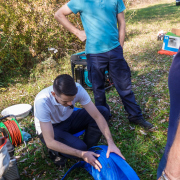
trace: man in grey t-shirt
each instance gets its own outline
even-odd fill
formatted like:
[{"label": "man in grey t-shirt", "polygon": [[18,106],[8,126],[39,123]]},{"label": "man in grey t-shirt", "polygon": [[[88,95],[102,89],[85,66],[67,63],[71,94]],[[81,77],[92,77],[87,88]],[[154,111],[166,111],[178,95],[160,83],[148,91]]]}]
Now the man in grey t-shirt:
[{"label": "man in grey t-shirt", "polygon": [[[104,135],[108,144],[107,159],[112,151],[113,152],[124,158],[119,149],[115,145],[110,132],[107,122],[106,122],[109,118],[109,112],[106,107],[102,106],[96,107],[92,102],[88,94],[83,87],[79,84],[74,82],[74,80],[70,75],[65,74],[57,76],[54,81],[53,85],[43,90],[36,96],[34,104],[35,112],[35,124],[37,133],[43,143],[45,143],[49,150],[51,156],[52,158],[52,151],[55,155],[67,158],[74,157],[82,158],[85,161],[93,166],[100,171],[102,167],[98,160],[94,157],[99,157],[99,155],[93,152],[87,150],[91,147],[97,144],[102,134]],[[72,135],[79,132],[85,130],[84,136],[82,140]],[[83,108],[76,111],[73,111],[76,102],[79,102]],[[53,159],[56,165],[63,165],[61,160],[57,161]]]}]

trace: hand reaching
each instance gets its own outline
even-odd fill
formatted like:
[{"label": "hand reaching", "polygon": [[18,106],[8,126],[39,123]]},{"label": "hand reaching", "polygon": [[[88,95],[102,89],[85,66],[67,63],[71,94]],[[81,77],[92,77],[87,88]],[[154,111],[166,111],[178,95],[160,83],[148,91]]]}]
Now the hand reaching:
[{"label": "hand reaching", "polygon": [[[95,157],[99,157],[100,155],[90,151],[83,151],[82,153],[82,157],[84,160],[85,161],[90,164],[96,169],[100,172],[100,171],[102,167],[102,165],[100,163]],[[107,158],[109,158],[110,153],[113,152],[120,156],[121,157],[125,160],[125,158],[121,153],[121,152],[114,143],[112,143],[108,145],[108,149],[106,155]]]},{"label": "hand reaching", "polygon": [[86,35],[84,29],[83,31],[79,31],[78,35],[77,36],[83,43],[86,39]]},{"label": "hand reaching", "polygon": [[112,144],[108,145],[108,149],[106,155],[107,158],[109,158],[110,153],[113,152],[120,156],[121,157],[125,160],[125,158],[122,154],[121,152],[114,143],[110,143]]},{"label": "hand reaching", "polygon": [[90,151],[85,151],[82,153],[82,157],[84,160],[85,161],[90,164],[96,169],[100,172],[100,170],[102,167],[100,163],[95,157],[99,157],[100,155]]}]

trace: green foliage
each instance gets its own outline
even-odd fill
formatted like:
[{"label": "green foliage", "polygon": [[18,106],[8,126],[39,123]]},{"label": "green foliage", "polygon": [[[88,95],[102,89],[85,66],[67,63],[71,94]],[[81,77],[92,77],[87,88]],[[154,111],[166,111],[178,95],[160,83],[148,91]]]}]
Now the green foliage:
[{"label": "green foliage", "polygon": [[[56,57],[63,57],[67,52],[71,50],[75,51],[85,45],[72,34],[67,31],[55,20],[54,15],[57,10],[61,5],[65,3],[65,0],[64,0],[57,4],[57,2],[52,0],[33,0],[35,1],[29,0],[20,1],[12,0],[4,0],[0,5],[0,13],[1,17],[0,22],[0,27],[1,31],[0,34],[1,38],[0,49],[0,72],[4,77],[8,73],[15,71],[22,73],[22,72],[26,71],[36,63],[45,60],[42,56],[42,52],[47,52],[49,47],[53,47],[58,49],[58,54],[57,52]],[[77,23],[79,20],[79,16],[72,15],[70,21],[74,24],[81,29],[81,24]],[[2,82],[1,78],[0,82]]]}]

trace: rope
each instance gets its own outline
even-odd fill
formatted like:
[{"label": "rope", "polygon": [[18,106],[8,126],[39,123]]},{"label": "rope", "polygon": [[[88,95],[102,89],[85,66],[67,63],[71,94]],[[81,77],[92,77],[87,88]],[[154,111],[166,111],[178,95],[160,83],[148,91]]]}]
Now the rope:
[{"label": "rope", "polygon": [[15,121],[13,120],[9,120],[5,122],[4,123],[8,130],[10,134],[12,140],[12,144],[16,146],[20,145],[22,143],[22,139],[20,130]]},{"label": "rope", "polygon": [[[5,128],[7,130],[8,134],[10,140],[13,145],[17,146],[21,144],[23,140],[23,136],[22,135],[21,130],[16,120],[16,118],[13,114],[12,116],[13,116],[15,117],[10,120],[7,120],[7,121],[3,123],[3,122],[0,123],[0,127]],[[7,115],[9,116],[6,116],[2,118],[0,118],[0,120],[4,119],[12,115]]]}]

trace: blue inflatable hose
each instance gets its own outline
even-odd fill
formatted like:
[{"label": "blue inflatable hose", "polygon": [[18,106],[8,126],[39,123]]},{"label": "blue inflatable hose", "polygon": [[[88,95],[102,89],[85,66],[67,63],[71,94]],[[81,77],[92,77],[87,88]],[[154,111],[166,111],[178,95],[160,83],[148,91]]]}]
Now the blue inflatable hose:
[{"label": "blue inflatable hose", "polygon": [[88,163],[84,162],[86,161],[81,161],[72,166],[67,172],[62,179],[63,180],[64,180],[68,173],[74,169],[78,167],[82,167],[88,171],[90,175],[92,175],[95,180],[140,180],[136,173],[126,161],[116,154],[114,153],[110,153],[110,157],[108,158],[106,158],[107,146],[103,145],[99,145],[101,146],[96,146],[89,149],[89,150],[101,155],[97,158],[100,163],[101,163],[102,167],[101,171],[100,172]]}]

